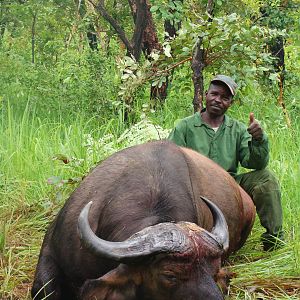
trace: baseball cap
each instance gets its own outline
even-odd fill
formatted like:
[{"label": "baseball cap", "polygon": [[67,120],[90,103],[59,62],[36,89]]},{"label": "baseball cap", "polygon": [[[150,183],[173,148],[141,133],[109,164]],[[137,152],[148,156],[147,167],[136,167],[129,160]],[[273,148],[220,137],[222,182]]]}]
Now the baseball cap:
[{"label": "baseball cap", "polygon": [[236,94],[236,90],[238,86],[237,85],[234,80],[230,77],[225,75],[216,75],[211,81],[211,83],[215,81],[219,81],[222,82],[228,87],[230,91],[233,96]]}]

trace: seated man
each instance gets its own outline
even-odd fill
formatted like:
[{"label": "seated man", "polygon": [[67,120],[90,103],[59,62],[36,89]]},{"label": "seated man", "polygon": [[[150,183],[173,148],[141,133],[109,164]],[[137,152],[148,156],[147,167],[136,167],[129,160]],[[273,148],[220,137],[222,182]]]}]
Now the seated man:
[{"label": "seated man", "polygon": [[[282,245],[283,236],[282,227],[282,216],[281,197],[279,185],[273,174],[266,168],[269,158],[269,150],[268,139],[260,125],[255,119],[253,113],[250,113],[249,127],[231,118],[225,114],[228,108],[232,105],[237,85],[230,77],[223,75],[217,75],[211,82],[208,90],[206,93],[206,108],[201,111],[180,121],[169,135],[169,139],[178,145],[190,148],[206,156],[214,161],[231,174],[240,185],[251,197],[255,205],[261,224],[267,230],[262,236],[263,247],[266,252],[274,249],[278,246]],[[253,169],[254,171],[237,175],[237,171],[239,162],[245,168]]]}]

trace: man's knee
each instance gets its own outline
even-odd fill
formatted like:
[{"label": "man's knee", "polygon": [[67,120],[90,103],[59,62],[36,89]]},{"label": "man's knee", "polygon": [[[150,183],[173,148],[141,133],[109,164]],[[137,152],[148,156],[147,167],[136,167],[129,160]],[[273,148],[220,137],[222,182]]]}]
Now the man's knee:
[{"label": "man's knee", "polygon": [[277,179],[274,173],[268,169],[264,169],[260,170],[257,170],[253,171],[253,176],[255,173],[255,177],[258,177],[265,180],[272,181],[276,181],[277,183]]},{"label": "man's knee", "polygon": [[274,174],[274,173],[267,169],[262,169],[264,170],[260,170],[254,171],[252,172],[256,182],[256,189],[257,189],[262,192],[267,192],[271,191],[278,190],[280,189],[278,180]]}]

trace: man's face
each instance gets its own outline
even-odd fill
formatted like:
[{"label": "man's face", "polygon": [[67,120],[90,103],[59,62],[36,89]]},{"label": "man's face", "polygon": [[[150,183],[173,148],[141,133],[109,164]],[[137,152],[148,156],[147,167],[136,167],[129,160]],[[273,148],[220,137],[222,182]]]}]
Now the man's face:
[{"label": "man's face", "polygon": [[232,102],[232,94],[231,94],[229,89],[225,84],[219,83],[218,84],[212,83],[209,88],[209,89],[206,93],[206,109],[209,115],[214,116],[220,116],[224,115],[228,108],[231,106]]}]

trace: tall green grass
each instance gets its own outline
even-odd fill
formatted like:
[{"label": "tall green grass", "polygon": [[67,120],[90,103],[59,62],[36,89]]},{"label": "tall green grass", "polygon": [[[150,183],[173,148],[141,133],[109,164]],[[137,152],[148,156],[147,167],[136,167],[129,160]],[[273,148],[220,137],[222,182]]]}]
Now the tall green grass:
[{"label": "tall green grass", "polygon": [[[42,239],[48,225],[82,176],[95,164],[117,149],[127,146],[126,141],[142,142],[141,134],[147,140],[151,125],[131,129],[123,134],[125,128],[121,119],[112,120],[106,124],[101,124],[94,118],[88,120],[81,117],[74,119],[66,119],[62,116],[55,122],[46,117],[40,118],[29,104],[23,112],[17,111],[9,103],[2,107],[0,127],[1,132],[0,143],[0,299],[29,299],[29,292]],[[299,279],[300,269],[300,256],[299,217],[300,213],[299,156],[300,126],[294,118],[293,129],[287,128],[280,110],[269,101],[258,107],[250,99],[242,107],[238,105],[232,108],[232,115],[247,122],[248,111],[253,111],[266,128],[269,135],[272,147],[270,167],[277,175],[281,183],[284,214],[284,228],[286,236],[286,246],[278,251],[268,253],[262,252],[259,239],[262,229],[257,221],[250,237],[245,246],[229,260],[228,265],[236,274],[231,286],[229,299],[299,299],[300,285]],[[160,112],[148,114],[154,123],[162,124],[170,130],[174,121],[190,113],[190,106],[182,100],[180,112],[174,110],[175,104],[167,102]],[[63,159],[68,159],[70,163],[64,164]],[[167,117],[163,122],[162,116]]]}]

